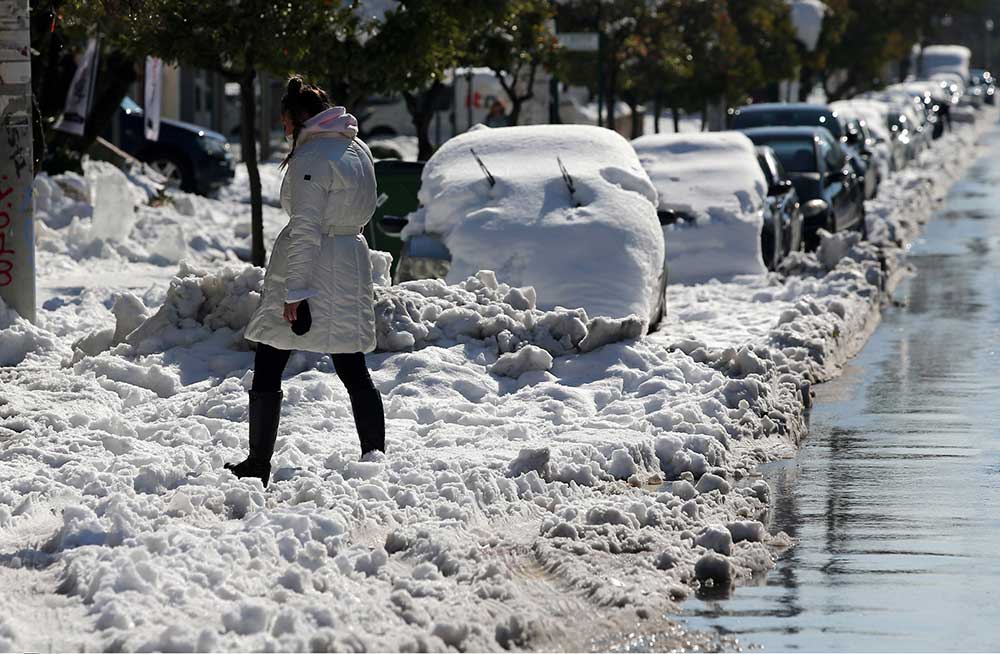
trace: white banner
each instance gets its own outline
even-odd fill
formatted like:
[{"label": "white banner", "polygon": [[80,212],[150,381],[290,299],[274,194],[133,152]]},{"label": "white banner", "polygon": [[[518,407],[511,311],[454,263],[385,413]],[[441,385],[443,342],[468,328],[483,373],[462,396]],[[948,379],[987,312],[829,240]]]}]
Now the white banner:
[{"label": "white banner", "polygon": [[162,59],[147,56],[145,64],[144,99],[144,130],[146,139],[157,142],[160,126],[162,86]]},{"label": "white banner", "polygon": [[64,111],[54,126],[57,129],[80,136],[83,135],[86,121],[89,111],[98,69],[98,42],[97,38],[90,38],[84,55],[75,73],[67,95]]}]

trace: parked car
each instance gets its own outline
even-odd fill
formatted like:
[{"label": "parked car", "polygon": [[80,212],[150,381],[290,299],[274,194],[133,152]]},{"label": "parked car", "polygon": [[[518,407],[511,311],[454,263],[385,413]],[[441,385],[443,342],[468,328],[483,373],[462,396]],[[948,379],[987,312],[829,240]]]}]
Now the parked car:
[{"label": "parked car", "polygon": [[856,118],[874,141],[873,151],[883,180],[890,173],[901,169],[906,165],[908,145],[897,139],[889,129],[888,120],[889,104],[883,101],[861,98],[833,102],[829,105],[847,119]]},{"label": "parked car", "polygon": [[425,278],[442,278],[455,284],[483,269],[494,270],[499,281],[516,287],[533,286],[539,308],[584,308],[590,316],[620,318],[635,315],[655,326],[665,312],[666,260],[663,230],[656,211],[656,190],[628,142],[616,132],[590,125],[536,125],[498,128],[478,127],[447,141],[424,165],[418,196],[420,207],[401,219],[382,219],[384,232],[399,232],[404,242],[394,280],[398,283]]},{"label": "parked car", "polygon": [[788,174],[800,198],[805,226],[806,249],[815,249],[819,241],[818,232],[820,228],[835,232],[853,228],[865,234],[864,203],[857,175],[851,167],[844,150],[826,129],[815,127],[766,127],[745,129],[744,133],[757,145],[770,146]]},{"label": "parked car", "polygon": [[969,86],[981,88],[983,98],[985,103],[991,105],[996,104],[996,80],[988,70],[978,68],[970,69]]},{"label": "parked car", "polygon": [[770,268],[775,270],[782,260],[792,252],[803,249],[803,218],[798,194],[792,181],[788,176],[782,164],[770,146],[756,146],[757,158],[765,177],[768,187],[767,198],[769,210],[778,229],[779,235],[767,237],[768,227],[767,223],[762,234],[765,238],[763,253],[766,261],[771,261]]},{"label": "parked car", "polygon": [[[230,182],[235,174],[235,162],[228,143],[223,135],[196,125],[164,118],[161,121],[158,140],[152,142],[145,137],[143,109],[133,100],[127,96],[122,102],[117,117],[119,129],[119,137],[116,145],[129,154],[148,164],[167,179],[167,185],[188,192],[206,194]],[[111,140],[113,130],[109,127],[104,136]]]},{"label": "parked car", "polygon": [[[781,250],[781,224],[771,216],[767,203],[767,183],[757,161],[753,143],[742,134],[731,131],[716,132],[650,134],[633,140],[632,145],[658,193],[658,212],[663,223],[672,283],[699,283],[713,279],[727,279],[737,275],[764,274],[768,263],[773,265],[775,252]],[[770,258],[762,256],[763,239],[776,242]]]},{"label": "parked car", "polygon": [[737,129],[771,126],[819,126],[828,130],[834,138],[845,147],[848,160],[861,182],[861,188],[865,198],[871,198],[876,194],[879,181],[876,174],[869,174],[871,153],[853,148],[848,142],[846,124],[842,116],[826,105],[803,103],[762,103],[745,106],[735,111],[731,123],[732,128]]}]

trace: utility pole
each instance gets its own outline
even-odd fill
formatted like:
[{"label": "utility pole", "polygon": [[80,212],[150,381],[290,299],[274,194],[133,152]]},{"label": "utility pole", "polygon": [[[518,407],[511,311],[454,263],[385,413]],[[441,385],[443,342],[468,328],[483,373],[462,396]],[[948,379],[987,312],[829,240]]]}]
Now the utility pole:
[{"label": "utility pole", "polygon": [[0,298],[23,317],[33,322],[36,318],[33,207],[32,201],[33,167],[32,149],[29,10],[28,0],[0,0],[0,125],[3,147],[0,156]]}]

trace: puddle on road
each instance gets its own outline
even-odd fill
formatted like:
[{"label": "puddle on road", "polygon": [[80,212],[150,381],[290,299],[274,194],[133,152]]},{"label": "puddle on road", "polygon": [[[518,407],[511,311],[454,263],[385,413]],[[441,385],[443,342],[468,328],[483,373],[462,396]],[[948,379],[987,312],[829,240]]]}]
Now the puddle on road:
[{"label": "puddle on road", "polygon": [[[770,518],[772,531],[784,530],[799,542],[783,556],[761,586],[739,588],[729,600],[688,600],[683,616],[689,628],[707,630],[773,651],[1000,651],[1000,382],[1000,239],[1000,159],[987,158],[977,162],[967,178],[954,187],[945,206],[910,253],[918,274],[897,291],[900,306],[886,310],[883,322],[861,354],[839,379],[818,387],[809,436],[797,458],[759,467],[772,489],[774,504]],[[1000,130],[988,136],[1000,141]]]}]

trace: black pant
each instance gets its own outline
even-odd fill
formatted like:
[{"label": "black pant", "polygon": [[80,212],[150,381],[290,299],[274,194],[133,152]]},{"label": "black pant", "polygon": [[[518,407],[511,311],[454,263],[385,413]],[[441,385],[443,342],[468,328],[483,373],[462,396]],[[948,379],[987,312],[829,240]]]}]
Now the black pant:
[{"label": "black pant", "polygon": [[[363,353],[353,353],[331,354],[336,373],[346,387],[351,401],[354,418],[361,443],[362,454],[374,449],[384,450],[385,429],[384,424],[384,411],[380,393],[372,382]],[[292,351],[281,350],[260,342],[256,350],[252,391],[275,392],[281,390],[282,375]]]}]

